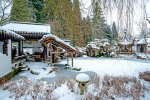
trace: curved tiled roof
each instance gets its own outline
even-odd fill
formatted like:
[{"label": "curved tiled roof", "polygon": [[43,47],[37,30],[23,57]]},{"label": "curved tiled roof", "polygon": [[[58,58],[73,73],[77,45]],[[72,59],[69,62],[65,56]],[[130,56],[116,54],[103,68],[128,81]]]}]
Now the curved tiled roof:
[{"label": "curved tiled roof", "polygon": [[0,38],[8,39],[17,40],[24,40],[26,39],[22,36],[12,31],[5,29],[4,30],[1,26],[0,29]]}]

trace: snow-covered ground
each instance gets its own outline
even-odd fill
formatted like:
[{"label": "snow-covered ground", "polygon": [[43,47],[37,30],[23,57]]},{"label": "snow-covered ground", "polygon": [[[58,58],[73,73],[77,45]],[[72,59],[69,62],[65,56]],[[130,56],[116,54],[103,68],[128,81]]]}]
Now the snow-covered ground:
[{"label": "snow-covered ground", "polygon": [[[74,67],[77,67],[81,68],[81,72],[90,71],[96,72],[97,74],[101,76],[102,74],[102,76],[106,74],[117,76],[119,75],[132,76],[138,76],[139,72],[150,71],[150,61],[143,60],[139,60],[133,59],[135,60],[130,59],[126,59],[112,58],[98,58],[88,57],[84,56],[86,57],[76,58],[74,60]],[[65,64],[66,62],[65,60],[59,63]]]},{"label": "snow-covered ground", "polygon": [[[16,79],[16,83],[13,88],[13,84],[9,87],[6,87],[12,82],[8,83],[2,87],[0,87],[0,99],[3,100],[13,100],[17,94],[18,93],[19,97],[22,93],[21,89],[24,84],[31,84],[29,85],[25,85],[26,87],[22,89],[26,89],[25,93],[22,94],[24,95],[19,99],[23,100],[26,99],[30,99],[32,100],[33,95],[38,95],[40,99],[42,96],[44,100],[45,100],[48,95],[53,97],[59,100],[79,100],[84,98],[88,95],[90,95],[87,93],[92,93],[92,95],[104,94],[106,92],[105,91],[112,95],[115,99],[120,100],[124,99],[126,100],[130,99],[133,100],[132,95],[129,93],[133,91],[133,95],[137,94],[138,86],[142,87],[140,88],[140,93],[137,95],[141,95],[140,98],[142,100],[142,99],[146,100],[150,100],[150,95],[149,97],[150,92],[145,89],[144,86],[146,86],[150,91],[150,82],[147,82],[138,78],[139,72],[150,71],[150,61],[146,60],[127,59],[111,58],[96,58],[90,57],[84,56],[86,57],[74,58],[74,67],[82,68],[81,69],[81,71],[77,73],[83,72],[82,73],[89,71],[90,71],[94,72],[100,76],[100,82],[96,90],[94,83],[95,85],[97,81],[98,80],[90,79],[94,81],[94,82],[88,85],[86,94],[81,96],[80,94],[80,90],[78,88],[78,83],[73,79],[72,84],[70,81],[64,82],[60,81],[61,85],[59,86],[57,82],[52,84],[51,85],[44,80],[40,80],[43,82],[38,81],[34,81],[32,79],[37,80],[47,77],[50,81],[53,77],[58,78],[57,74],[55,74],[59,72],[53,72],[49,74],[48,73],[51,69],[50,65],[46,63],[38,62],[26,62],[25,65],[29,65],[29,68],[34,71],[39,73],[39,75],[34,75],[29,72],[31,71],[24,71],[18,74],[20,76],[26,76],[29,80],[33,81],[33,82],[25,83],[27,81],[17,80]],[[112,78],[117,79],[115,80],[122,79],[119,82],[122,80],[126,80],[124,84],[123,81],[120,84],[122,90],[123,87],[126,91],[127,90],[125,94],[127,95],[128,93],[129,97],[125,97],[123,96],[122,98],[121,89],[120,92],[120,96],[116,95],[113,95],[117,92],[111,90],[117,88],[111,84],[109,88],[108,86],[102,82],[108,81],[104,79],[104,76],[107,80],[107,77],[105,77],[106,74],[115,76],[117,78],[111,77]],[[59,70],[59,71],[63,71],[64,74],[68,73],[75,73],[75,71],[71,70],[70,71],[70,72],[67,69]],[[56,64],[66,64],[66,59],[61,62]],[[128,79],[127,76],[131,76],[129,78],[134,76],[138,79],[136,81],[134,78]],[[72,93],[71,91],[71,86],[75,89]],[[50,90],[52,94],[47,94]],[[107,97],[102,99],[108,99],[107,95],[104,95]],[[118,76],[126,76],[122,78]],[[106,87],[108,88],[108,91],[105,90]],[[21,93],[20,94],[16,91],[20,91]],[[42,69],[46,67],[46,70]],[[13,90],[11,89],[15,89],[17,90],[12,91]],[[7,90],[2,90],[5,88]],[[71,60],[70,58],[70,62],[71,64]],[[71,75],[75,75],[77,74],[73,74]],[[34,88],[36,87],[37,89]],[[141,96],[144,95],[143,97]]]},{"label": "snow-covered ground", "polygon": [[55,72],[49,73],[49,71],[50,71],[52,67],[49,67],[51,66],[46,63],[38,62],[27,62],[23,65],[25,66],[28,65],[28,68],[31,68],[29,69],[35,72],[38,72],[40,74],[38,75],[33,75],[30,71],[26,70],[28,71],[21,71],[23,72],[19,73],[19,76],[23,76],[28,77],[26,78],[33,80],[31,79],[36,79],[34,80],[44,78],[48,77],[46,78],[55,77]]}]

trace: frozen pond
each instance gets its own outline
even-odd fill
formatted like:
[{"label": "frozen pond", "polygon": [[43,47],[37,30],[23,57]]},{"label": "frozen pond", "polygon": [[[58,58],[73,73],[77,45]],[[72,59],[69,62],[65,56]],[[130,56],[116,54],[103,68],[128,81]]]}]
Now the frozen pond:
[{"label": "frozen pond", "polygon": [[[52,83],[58,80],[63,77],[65,77],[69,79],[75,79],[75,76],[80,73],[82,73],[77,71],[65,69],[65,64],[55,63],[55,67],[59,68],[60,69],[56,71],[49,74],[47,73],[49,72],[51,68],[50,65],[46,64],[48,63],[38,62],[26,62],[25,65],[29,65],[29,67],[31,70],[41,73],[38,75],[34,75],[29,72],[31,71],[26,70],[28,71],[22,71],[20,72],[11,79],[10,81],[17,80],[22,79],[20,78],[27,77],[29,79],[34,80],[32,79],[39,80],[43,80],[49,82],[47,83]],[[90,71],[88,71],[83,72],[89,75],[89,76],[92,75],[98,75],[94,72]],[[46,71],[42,69],[43,67],[47,69]]]}]

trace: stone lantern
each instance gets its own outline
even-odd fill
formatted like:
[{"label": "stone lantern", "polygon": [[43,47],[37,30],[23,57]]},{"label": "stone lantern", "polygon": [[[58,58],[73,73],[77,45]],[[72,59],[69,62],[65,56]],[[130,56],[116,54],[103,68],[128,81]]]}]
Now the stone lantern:
[{"label": "stone lantern", "polygon": [[76,76],[76,81],[79,83],[78,86],[79,87],[81,91],[80,90],[80,95],[83,95],[85,90],[86,90],[87,86],[87,84],[89,81],[89,76],[87,74],[81,73]]}]

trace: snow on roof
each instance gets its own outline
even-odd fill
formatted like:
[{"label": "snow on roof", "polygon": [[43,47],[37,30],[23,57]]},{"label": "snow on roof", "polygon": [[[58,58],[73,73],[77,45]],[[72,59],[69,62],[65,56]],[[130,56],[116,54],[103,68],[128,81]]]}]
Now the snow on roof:
[{"label": "snow on roof", "polygon": [[87,74],[81,73],[76,76],[76,80],[79,82],[88,82],[89,80],[89,76]]},{"label": "snow on roof", "polygon": [[25,40],[26,39],[22,36],[12,31],[5,29],[4,30],[1,26],[0,28],[0,33],[5,34],[7,36],[11,36],[13,38],[21,40]]},{"label": "snow on roof", "polygon": [[129,45],[133,43],[133,41],[128,39],[127,36],[127,35],[126,33],[122,41],[118,42],[118,44],[125,45]]},{"label": "snow on roof", "polygon": [[140,39],[137,44],[144,44],[147,43],[145,42],[150,43],[150,38],[145,38],[147,39]]},{"label": "snow on roof", "polygon": [[74,50],[76,51],[76,49],[72,46],[62,40],[56,36],[52,34],[48,34],[46,35],[45,35],[41,38],[40,42],[41,41],[49,37],[52,38],[53,38],[57,41],[62,43],[68,46]]},{"label": "snow on roof", "polygon": [[134,43],[125,39],[124,41],[120,42],[119,43],[119,44],[126,45],[128,45]]},{"label": "snow on roof", "polygon": [[2,26],[4,29],[12,30],[16,32],[22,32],[37,33],[50,33],[50,29],[51,31],[50,26],[49,24],[32,23],[26,22],[11,22]]}]

